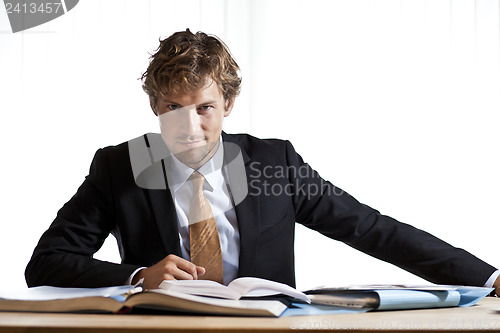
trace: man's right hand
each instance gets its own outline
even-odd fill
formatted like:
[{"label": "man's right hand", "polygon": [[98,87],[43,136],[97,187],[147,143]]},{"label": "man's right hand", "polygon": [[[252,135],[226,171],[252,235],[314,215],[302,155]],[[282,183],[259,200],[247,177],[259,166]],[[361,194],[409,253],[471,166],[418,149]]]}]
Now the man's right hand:
[{"label": "man's right hand", "polygon": [[136,274],[132,280],[132,284],[136,284],[140,279],[144,279],[143,284],[145,288],[150,289],[158,288],[159,284],[164,280],[197,280],[199,276],[205,274],[205,269],[190,262],[180,257],[171,254],[153,266],[143,269]]}]

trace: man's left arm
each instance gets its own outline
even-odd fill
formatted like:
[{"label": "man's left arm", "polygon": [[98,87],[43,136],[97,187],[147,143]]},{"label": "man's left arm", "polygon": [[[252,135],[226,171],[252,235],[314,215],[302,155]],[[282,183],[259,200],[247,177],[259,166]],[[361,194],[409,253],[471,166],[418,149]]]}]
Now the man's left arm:
[{"label": "man's left arm", "polygon": [[[306,189],[320,189],[314,193],[301,191],[294,195],[294,205],[296,212],[296,221],[329,237],[343,242],[350,246],[379,259],[393,264],[434,283],[462,285],[483,286],[497,269],[462,249],[457,248],[424,231],[381,214],[376,210],[359,202],[349,194],[321,178],[318,173],[308,166],[295,151],[290,143],[287,143],[287,162],[289,168],[297,168],[304,177],[296,177],[290,180],[297,188]],[[494,286],[500,293],[500,279],[496,279]]]}]

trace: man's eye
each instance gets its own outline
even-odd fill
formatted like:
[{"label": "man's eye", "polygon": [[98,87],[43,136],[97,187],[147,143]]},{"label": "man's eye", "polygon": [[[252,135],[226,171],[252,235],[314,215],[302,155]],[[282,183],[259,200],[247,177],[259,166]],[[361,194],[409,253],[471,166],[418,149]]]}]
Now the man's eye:
[{"label": "man's eye", "polygon": [[172,111],[178,109],[179,106],[174,104],[170,104],[166,106],[167,110]]},{"label": "man's eye", "polygon": [[201,106],[197,109],[200,111],[208,111],[213,108],[211,107],[213,106],[207,105],[203,105],[205,106]]}]

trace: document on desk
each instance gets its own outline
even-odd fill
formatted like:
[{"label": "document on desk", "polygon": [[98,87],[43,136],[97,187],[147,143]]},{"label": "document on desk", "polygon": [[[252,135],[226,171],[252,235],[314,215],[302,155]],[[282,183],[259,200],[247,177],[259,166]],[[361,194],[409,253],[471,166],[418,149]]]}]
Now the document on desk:
[{"label": "document on desk", "polygon": [[343,288],[317,288],[305,292],[314,304],[341,306],[356,308],[367,308],[373,310],[388,310],[411,309],[444,307],[465,306],[469,306],[474,304],[489,294],[494,289],[490,288],[462,286],[438,285],[421,286],[405,285],[374,285],[372,286],[354,286]]}]

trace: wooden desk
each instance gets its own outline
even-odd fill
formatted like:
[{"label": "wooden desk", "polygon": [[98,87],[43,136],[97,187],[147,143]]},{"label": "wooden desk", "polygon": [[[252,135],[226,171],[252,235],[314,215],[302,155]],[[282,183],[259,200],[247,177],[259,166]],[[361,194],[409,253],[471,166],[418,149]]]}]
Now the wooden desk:
[{"label": "wooden desk", "polygon": [[500,298],[486,298],[474,307],[400,311],[373,312],[358,314],[345,314],[318,316],[305,316],[274,318],[222,317],[202,316],[137,315],[75,314],[0,313],[0,332],[5,333],[34,332],[32,333],[63,332],[93,333],[132,332],[218,332],[253,332],[316,331],[320,329],[335,329],[346,332],[357,330],[364,332],[379,332],[383,331],[400,332],[428,332],[438,330],[480,332],[487,330],[500,331]]}]

